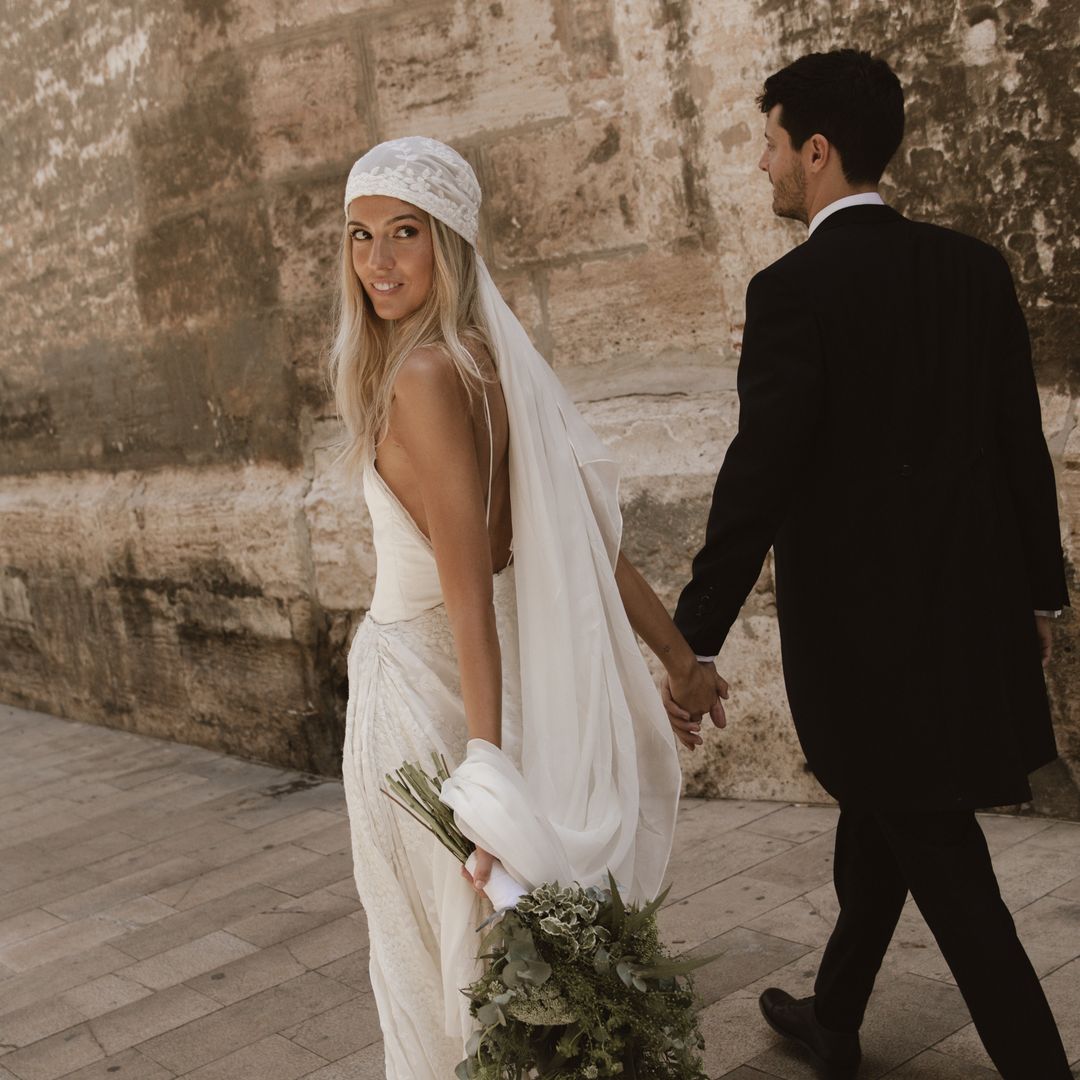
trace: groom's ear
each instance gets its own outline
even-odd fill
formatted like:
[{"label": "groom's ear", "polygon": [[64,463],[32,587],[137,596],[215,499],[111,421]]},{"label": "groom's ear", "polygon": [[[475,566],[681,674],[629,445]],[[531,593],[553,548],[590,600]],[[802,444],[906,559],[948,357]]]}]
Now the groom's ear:
[{"label": "groom's ear", "polygon": [[804,167],[811,172],[818,174],[824,171],[836,156],[836,152],[832,145],[826,137],[818,132],[808,138],[804,144]]}]

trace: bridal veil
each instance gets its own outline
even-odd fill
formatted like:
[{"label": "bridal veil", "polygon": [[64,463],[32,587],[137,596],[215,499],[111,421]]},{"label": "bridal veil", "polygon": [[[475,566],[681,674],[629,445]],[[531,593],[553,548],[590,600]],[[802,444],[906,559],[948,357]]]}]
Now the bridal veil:
[{"label": "bridal veil", "polygon": [[[614,573],[623,527],[618,501],[618,469],[502,297],[477,252],[482,308],[508,413],[510,485],[522,687],[521,770],[493,744],[475,739],[441,793],[465,834],[495,855],[526,888],[551,880],[604,884],[609,869],[630,900],[649,899],[659,891],[670,853],[680,785],[680,771],[672,732],[620,599]],[[473,169],[455,150],[433,139],[410,137],[379,144],[355,163],[348,179],[344,207],[361,195],[389,195],[413,204],[447,224],[475,247],[481,194]]]}]

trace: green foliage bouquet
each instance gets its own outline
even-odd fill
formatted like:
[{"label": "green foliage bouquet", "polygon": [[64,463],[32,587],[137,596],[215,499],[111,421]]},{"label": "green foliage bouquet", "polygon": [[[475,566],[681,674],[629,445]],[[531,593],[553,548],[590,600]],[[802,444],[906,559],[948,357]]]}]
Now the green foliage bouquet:
[{"label": "green foliage bouquet", "polygon": [[[488,927],[479,955],[487,962],[484,976],[463,990],[479,1026],[470,1039],[455,1075],[461,1080],[589,1080],[705,1080],[700,1054],[703,1044],[694,1009],[695,1000],[689,972],[709,960],[681,960],[668,956],[659,940],[656,915],[669,890],[645,906],[626,905],[612,876],[606,888],[544,883],[521,896]],[[437,836],[461,862],[471,853],[472,845],[458,830],[447,807],[439,802],[436,784],[447,776],[445,761],[435,758],[435,778],[410,763],[388,778],[394,799]]]},{"label": "green foliage bouquet", "polygon": [[681,961],[668,957],[658,940],[656,913],[667,893],[639,908],[625,906],[614,881],[605,889],[543,884],[521,898],[489,931],[482,957],[490,962],[483,977],[466,989],[471,1012],[482,1026],[469,1040],[466,1059],[456,1069],[459,1080],[519,1080],[531,1076],[547,1080],[591,1080],[612,1077],[635,1080],[705,1080],[700,1054],[703,1043],[694,1012],[694,997],[688,971],[706,961]]}]

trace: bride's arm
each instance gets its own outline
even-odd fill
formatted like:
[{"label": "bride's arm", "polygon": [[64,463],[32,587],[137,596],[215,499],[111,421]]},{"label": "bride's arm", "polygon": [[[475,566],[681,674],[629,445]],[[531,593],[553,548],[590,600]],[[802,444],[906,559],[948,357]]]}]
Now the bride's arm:
[{"label": "bride's arm", "polygon": [[712,664],[701,664],[651,587],[621,551],[615,569],[616,582],[629,621],[634,630],[665,667],[673,698],[692,717],[688,722],[672,723],[677,738],[691,748],[701,742],[695,717],[709,711],[713,721],[719,727],[726,723],[720,698],[728,697],[728,685],[716,672]]},{"label": "bride's arm", "polygon": [[462,695],[469,736],[501,745],[501,657],[493,603],[492,563],[484,503],[485,485],[480,473],[467,394],[451,360],[437,349],[418,349],[408,357],[395,380],[389,427],[395,440],[406,452],[418,483],[459,664]]}]

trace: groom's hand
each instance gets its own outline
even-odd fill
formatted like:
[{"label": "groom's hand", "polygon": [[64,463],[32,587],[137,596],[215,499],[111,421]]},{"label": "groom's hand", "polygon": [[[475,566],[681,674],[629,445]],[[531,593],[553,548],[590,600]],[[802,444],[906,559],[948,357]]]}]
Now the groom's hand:
[{"label": "groom's hand", "polygon": [[726,726],[726,716],[722,702],[729,697],[729,687],[725,680],[720,676],[712,662],[697,664],[683,676],[668,674],[662,681],[662,699],[675,735],[683,745],[693,750],[703,742],[700,732],[702,714],[708,712],[714,725],[719,728]]}]

